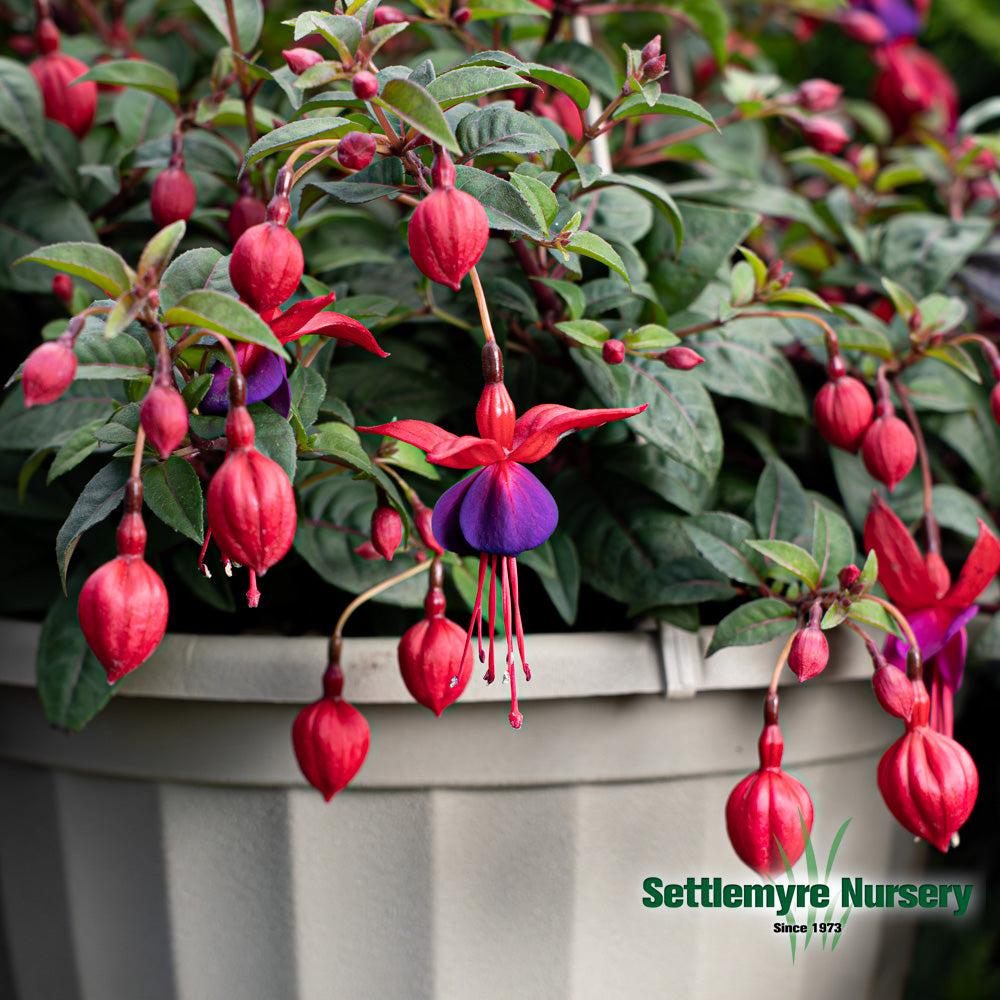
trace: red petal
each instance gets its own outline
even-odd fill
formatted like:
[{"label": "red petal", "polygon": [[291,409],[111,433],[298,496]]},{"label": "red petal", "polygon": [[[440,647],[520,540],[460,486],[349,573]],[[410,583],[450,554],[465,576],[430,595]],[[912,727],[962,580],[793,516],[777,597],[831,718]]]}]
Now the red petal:
[{"label": "red petal", "polygon": [[916,543],[899,518],[877,494],[873,494],[872,504],[864,524],[864,543],[866,550],[875,550],[878,561],[878,578],[891,599],[904,610],[926,607],[934,601],[934,588]]},{"label": "red petal", "polygon": [[380,357],[387,357],[389,353],[382,350],[369,330],[359,321],[341,314],[327,311],[322,312],[305,322],[298,331],[287,339],[293,339],[312,334],[331,337],[355,344]]},{"label": "red petal", "polygon": [[451,441],[434,447],[426,456],[429,462],[451,468],[468,469],[491,464],[505,459],[505,451],[495,440],[466,435],[455,438]]},{"label": "red petal", "polygon": [[982,520],[978,520],[979,528],[979,535],[957,579],[944,598],[943,603],[952,607],[969,607],[992,580],[1000,567],[1000,542],[992,533]]},{"label": "red petal", "polygon": [[281,342],[285,343],[302,335],[300,328],[307,322],[333,302],[336,297],[336,293],[332,292],[327,295],[295,304],[283,313],[277,310],[278,315],[269,324],[273,333]]},{"label": "red petal", "polygon": [[630,408],[597,409],[579,410],[555,404],[543,404],[527,410],[516,422],[514,436],[514,449],[508,457],[512,460],[524,463],[534,462],[546,456],[556,445],[561,436],[572,431],[596,426],[635,415],[645,410],[648,404]]},{"label": "red petal", "polygon": [[404,419],[380,425],[355,428],[358,432],[382,434],[415,446],[427,452],[440,445],[443,446],[457,439],[457,436],[427,421]]}]

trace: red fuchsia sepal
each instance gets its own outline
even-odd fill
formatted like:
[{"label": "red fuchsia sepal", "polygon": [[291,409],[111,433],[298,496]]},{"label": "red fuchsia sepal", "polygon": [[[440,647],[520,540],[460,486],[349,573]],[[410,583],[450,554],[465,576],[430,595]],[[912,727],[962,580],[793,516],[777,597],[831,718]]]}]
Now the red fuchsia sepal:
[{"label": "red fuchsia sepal", "polygon": [[728,798],[726,806],[727,831],[734,850],[745,863],[763,875],[775,875],[784,871],[784,858],[793,866],[804,851],[806,833],[811,832],[813,821],[813,806],[808,791],[799,781],[780,769],[784,746],[775,711],[770,722],[766,722],[758,743],[760,768],[739,782]]},{"label": "red fuchsia sepal", "polygon": [[928,726],[930,700],[921,679],[912,683],[914,696],[911,716],[906,725],[906,732],[885,753],[879,763],[877,778],[879,789],[891,813],[906,830],[946,852],[974,807],[978,792],[978,772],[970,755],[959,743]]},{"label": "red fuchsia sepal", "polygon": [[141,481],[136,477],[129,480],[126,495],[126,511],[119,526],[117,536],[118,556],[94,571],[85,582],[78,601],[78,618],[87,644],[106,671],[110,685],[145,662],[162,640],[166,630],[169,612],[168,594],[162,580],[144,559],[146,532],[141,514],[142,494]]}]

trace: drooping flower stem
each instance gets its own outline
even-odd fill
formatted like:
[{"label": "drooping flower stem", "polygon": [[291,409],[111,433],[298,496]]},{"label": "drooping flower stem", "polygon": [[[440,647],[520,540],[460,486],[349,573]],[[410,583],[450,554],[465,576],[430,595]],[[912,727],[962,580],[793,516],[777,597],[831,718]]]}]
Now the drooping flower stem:
[{"label": "drooping flower stem", "polygon": [[768,699],[772,696],[776,697],[776,693],[781,673],[786,664],[788,657],[790,651],[797,632],[793,631],[789,636],[779,656],[774,670],[771,679],[768,690]]},{"label": "drooping flower stem", "polygon": [[890,614],[900,627],[906,639],[911,651],[915,651],[918,659],[920,655],[919,646],[912,628],[905,615],[893,604],[885,599],[870,593],[865,596],[880,605]]},{"label": "drooping flower stem", "polygon": [[393,586],[419,574],[428,571],[432,561],[425,561],[414,565],[400,573],[375,585],[356,597],[349,603],[340,616],[336,623],[331,638],[340,638],[347,621],[353,612],[364,603]]},{"label": "drooping flower stem", "polygon": [[495,342],[495,338],[483,288],[478,273],[477,269],[474,265],[469,272],[477,303],[485,336],[486,342]]},{"label": "drooping flower stem", "polygon": [[146,436],[145,432],[141,424],[138,427],[135,443],[135,449],[132,458],[130,473],[130,478],[141,481],[140,476],[143,452]]},{"label": "drooping flower stem", "polygon": [[916,442],[921,474],[925,533],[928,552],[940,553],[941,548],[940,533],[932,511],[933,503],[933,483],[927,447],[920,423],[909,399],[908,392],[903,386],[897,383],[897,393]]}]

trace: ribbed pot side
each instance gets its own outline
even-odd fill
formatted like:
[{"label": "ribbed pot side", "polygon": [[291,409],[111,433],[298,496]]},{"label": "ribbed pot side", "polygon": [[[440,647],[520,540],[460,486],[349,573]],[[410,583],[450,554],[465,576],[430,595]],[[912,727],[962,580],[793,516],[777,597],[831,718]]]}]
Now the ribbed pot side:
[{"label": "ribbed pot side", "polygon": [[[7,805],[0,829],[0,883],[7,952],[0,993],[22,1000],[327,1000],[345,998],[608,1000],[615,997],[887,999],[899,995],[913,926],[876,911],[854,911],[833,954],[816,940],[792,964],[788,936],[773,933],[770,911],[643,907],[642,879],[655,874],[667,883],[705,876],[743,884],[760,881],[733,856],[724,828],[723,806],[734,783],[755,767],[762,696],[778,647],[742,647],[702,659],[708,636],[679,632],[529,636],[533,681],[521,685],[524,728],[516,733],[506,724],[505,687],[479,681],[440,719],[407,700],[391,640],[352,640],[345,644],[346,697],[362,709],[372,728],[372,749],[356,781],[329,804],[303,782],[291,750],[290,728],[299,706],[318,697],[326,645],[322,639],[171,637],[84,732],[68,736],[46,726],[32,684],[38,626],[5,622],[0,629],[0,797]],[[807,785],[817,806],[813,835],[821,867],[838,826],[850,817],[835,871],[885,881],[915,868],[921,853],[889,818],[875,786],[875,763],[900,729],[877,708],[868,681],[871,667],[859,642],[837,645],[825,676],[781,691],[786,768]]]}]

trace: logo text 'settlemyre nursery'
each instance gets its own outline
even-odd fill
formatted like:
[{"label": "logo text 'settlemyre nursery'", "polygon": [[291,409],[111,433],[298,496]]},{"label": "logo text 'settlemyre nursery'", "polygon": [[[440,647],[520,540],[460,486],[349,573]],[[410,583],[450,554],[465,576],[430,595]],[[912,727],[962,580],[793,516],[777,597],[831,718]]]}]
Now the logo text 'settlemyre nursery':
[{"label": "logo text 'settlemyre nursery'", "polygon": [[806,881],[798,883],[786,858],[787,884],[771,880],[763,883],[733,883],[716,876],[691,876],[670,880],[652,875],[645,877],[642,883],[642,905],[648,908],[746,910],[771,911],[777,919],[770,923],[771,932],[788,936],[794,961],[798,936],[804,935],[802,947],[807,947],[814,934],[820,936],[824,950],[829,940],[833,951],[853,911],[872,910],[915,911],[925,916],[933,914],[957,918],[966,915],[973,903],[974,884],[970,882],[921,882],[877,880],[855,875],[831,877],[836,853],[850,820],[841,826],[834,839],[824,874],[819,872],[812,843],[806,838]]}]

